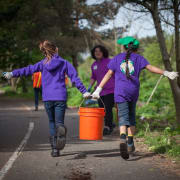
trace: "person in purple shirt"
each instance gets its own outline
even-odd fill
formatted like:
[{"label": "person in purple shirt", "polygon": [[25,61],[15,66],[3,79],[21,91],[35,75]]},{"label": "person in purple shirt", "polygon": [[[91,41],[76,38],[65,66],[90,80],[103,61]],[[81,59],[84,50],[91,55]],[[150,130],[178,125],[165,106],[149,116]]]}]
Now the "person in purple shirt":
[{"label": "person in purple shirt", "polygon": [[37,63],[20,69],[17,69],[11,72],[3,72],[5,78],[9,79],[12,77],[26,76],[31,75],[35,72],[42,72],[42,97],[44,104],[49,120],[50,139],[50,143],[52,148],[51,157],[57,157],[60,155],[60,151],[64,148],[66,141],[66,134],[67,130],[64,124],[64,118],[66,107],[67,96],[67,92],[65,82],[65,75],[67,74],[71,80],[75,85],[80,92],[82,93],[84,98],[90,97],[90,93],[86,89],[79,78],[75,69],[69,62],[61,58],[58,54],[58,48],[52,43],[46,40],[44,42],[40,43],[39,47],[45,58]]},{"label": "person in purple shirt", "polygon": [[[115,88],[114,92],[115,96],[115,101],[118,106],[118,112],[120,131],[120,151],[122,158],[127,159],[129,158],[129,154],[136,150],[135,149],[133,138],[135,131],[136,120],[135,119],[135,112],[136,104],[139,94],[139,89],[140,85],[139,78],[140,72],[145,68],[151,72],[163,75],[167,77],[172,80],[173,80],[178,76],[178,72],[171,72],[162,70],[154,66],[150,65],[148,61],[142,56],[137,53],[139,45],[139,41],[132,37],[126,37],[118,40],[117,43],[124,45],[125,50],[126,52],[121,53],[116,56],[112,59],[108,65],[109,70],[99,85],[96,90],[92,95],[93,98],[98,98],[103,88],[110,78],[115,74]],[[129,134],[127,138],[126,132]]]},{"label": "person in purple shirt", "polygon": [[[88,90],[89,92],[92,86],[93,86],[95,82],[97,82],[97,86],[99,85],[104,76],[108,71],[108,69],[107,65],[110,61],[110,59],[108,57],[108,50],[104,47],[100,45],[96,45],[91,51],[92,58],[96,60],[95,61],[91,66],[91,71],[92,73],[89,88],[88,86]],[[104,119],[105,123],[103,124],[105,124],[103,132],[103,135],[110,135],[113,130],[113,116],[112,109],[114,105],[114,89],[115,79],[113,75],[104,87],[100,94],[101,99],[98,100],[99,107],[104,107],[105,104],[105,106],[106,114]],[[104,102],[104,106],[103,104]]]}]

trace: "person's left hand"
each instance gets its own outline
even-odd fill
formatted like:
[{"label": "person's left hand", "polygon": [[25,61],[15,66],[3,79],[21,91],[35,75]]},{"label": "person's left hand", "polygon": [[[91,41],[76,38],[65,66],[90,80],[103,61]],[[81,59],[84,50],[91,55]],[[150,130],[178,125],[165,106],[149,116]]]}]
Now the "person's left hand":
[{"label": "person's left hand", "polygon": [[92,95],[88,92],[86,92],[83,94],[83,98],[87,98],[91,96]]},{"label": "person's left hand", "polygon": [[179,72],[174,72],[164,71],[163,75],[169,78],[169,79],[173,80],[179,76],[178,73]]},{"label": "person's left hand", "polygon": [[3,72],[2,75],[3,73],[3,77],[5,77],[7,79],[11,79],[13,76],[12,72]]}]

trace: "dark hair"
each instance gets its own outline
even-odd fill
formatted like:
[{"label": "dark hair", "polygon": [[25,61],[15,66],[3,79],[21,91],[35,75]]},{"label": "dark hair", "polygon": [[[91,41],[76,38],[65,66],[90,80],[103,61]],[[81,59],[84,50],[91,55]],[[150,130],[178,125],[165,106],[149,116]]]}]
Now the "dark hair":
[{"label": "dark hair", "polygon": [[126,65],[126,75],[127,79],[131,79],[131,78],[128,65],[128,61],[132,52],[137,51],[137,50],[138,49],[133,47],[133,43],[129,43],[127,48],[127,46],[124,46],[124,47],[126,50],[127,51],[125,59]]},{"label": "dark hair", "polygon": [[109,56],[109,52],[108,51],[105,47],[101,45],[99,45],[95,46],[91,51],[91,54],[92,58],[96,60],[95,53],[95,49],[97,48],[101,49],[100,50],[103,54],[103,55],[104,58],[108,58]]}]

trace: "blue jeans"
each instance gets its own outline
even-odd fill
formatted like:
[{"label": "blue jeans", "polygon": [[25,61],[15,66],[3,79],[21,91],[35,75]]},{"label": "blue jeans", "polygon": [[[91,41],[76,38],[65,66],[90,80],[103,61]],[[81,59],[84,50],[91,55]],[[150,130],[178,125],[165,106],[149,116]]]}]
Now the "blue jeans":
[{"label": "blue jeans", "polygon": [[120,126],[135,126],[136,124],[135,115],[136,117],[136,102],[124,102],[122,103],[117,103],[118,109],[119,127]]},{"label": "blue jeans", "polygon": [[45,101],[44,104],[49,120],[49,125],[50,135],[52,136],[56,136],[56,133],[57,129],[60,125],[63,126],[64,126],[64,119],[66,107],[66,101]]},{"label": "blue jeans", "polygon": [[39,102],[38,104],[39,100],[39,92],[41,95],[41,88],[34,88],[34,92],[35,102],[35,107],[38,107]]}]

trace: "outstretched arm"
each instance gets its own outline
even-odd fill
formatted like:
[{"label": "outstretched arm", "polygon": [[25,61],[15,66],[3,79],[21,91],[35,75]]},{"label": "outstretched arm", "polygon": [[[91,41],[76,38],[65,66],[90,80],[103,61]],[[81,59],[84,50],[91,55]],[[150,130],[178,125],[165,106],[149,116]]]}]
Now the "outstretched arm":
[{"label": "outstretched arm", "polygon": [[155,73],[163,75],[167,77],[172,80],[173,80],[178,77],[178,72],[173,72],[165,71],[161,69],[156,67],[149,64],[146,66],[146,69],[153,73]]},{"label": "outstretched arm", "polygon": [[161,69],[156,67],[149,64],[146,66],[146,69],[153,73],[155,73],[163,75],[164,71]]},{"label": "outstretched arm", "polygon": [[16,69],[11,72],[4,72],[3,75],[5,78],[10,79],[13,77],[26,76],[31,75],[35,72],[42,71],[42,65],[41,61],[33,65],[30,65],[26,67],[18,69]]}]

